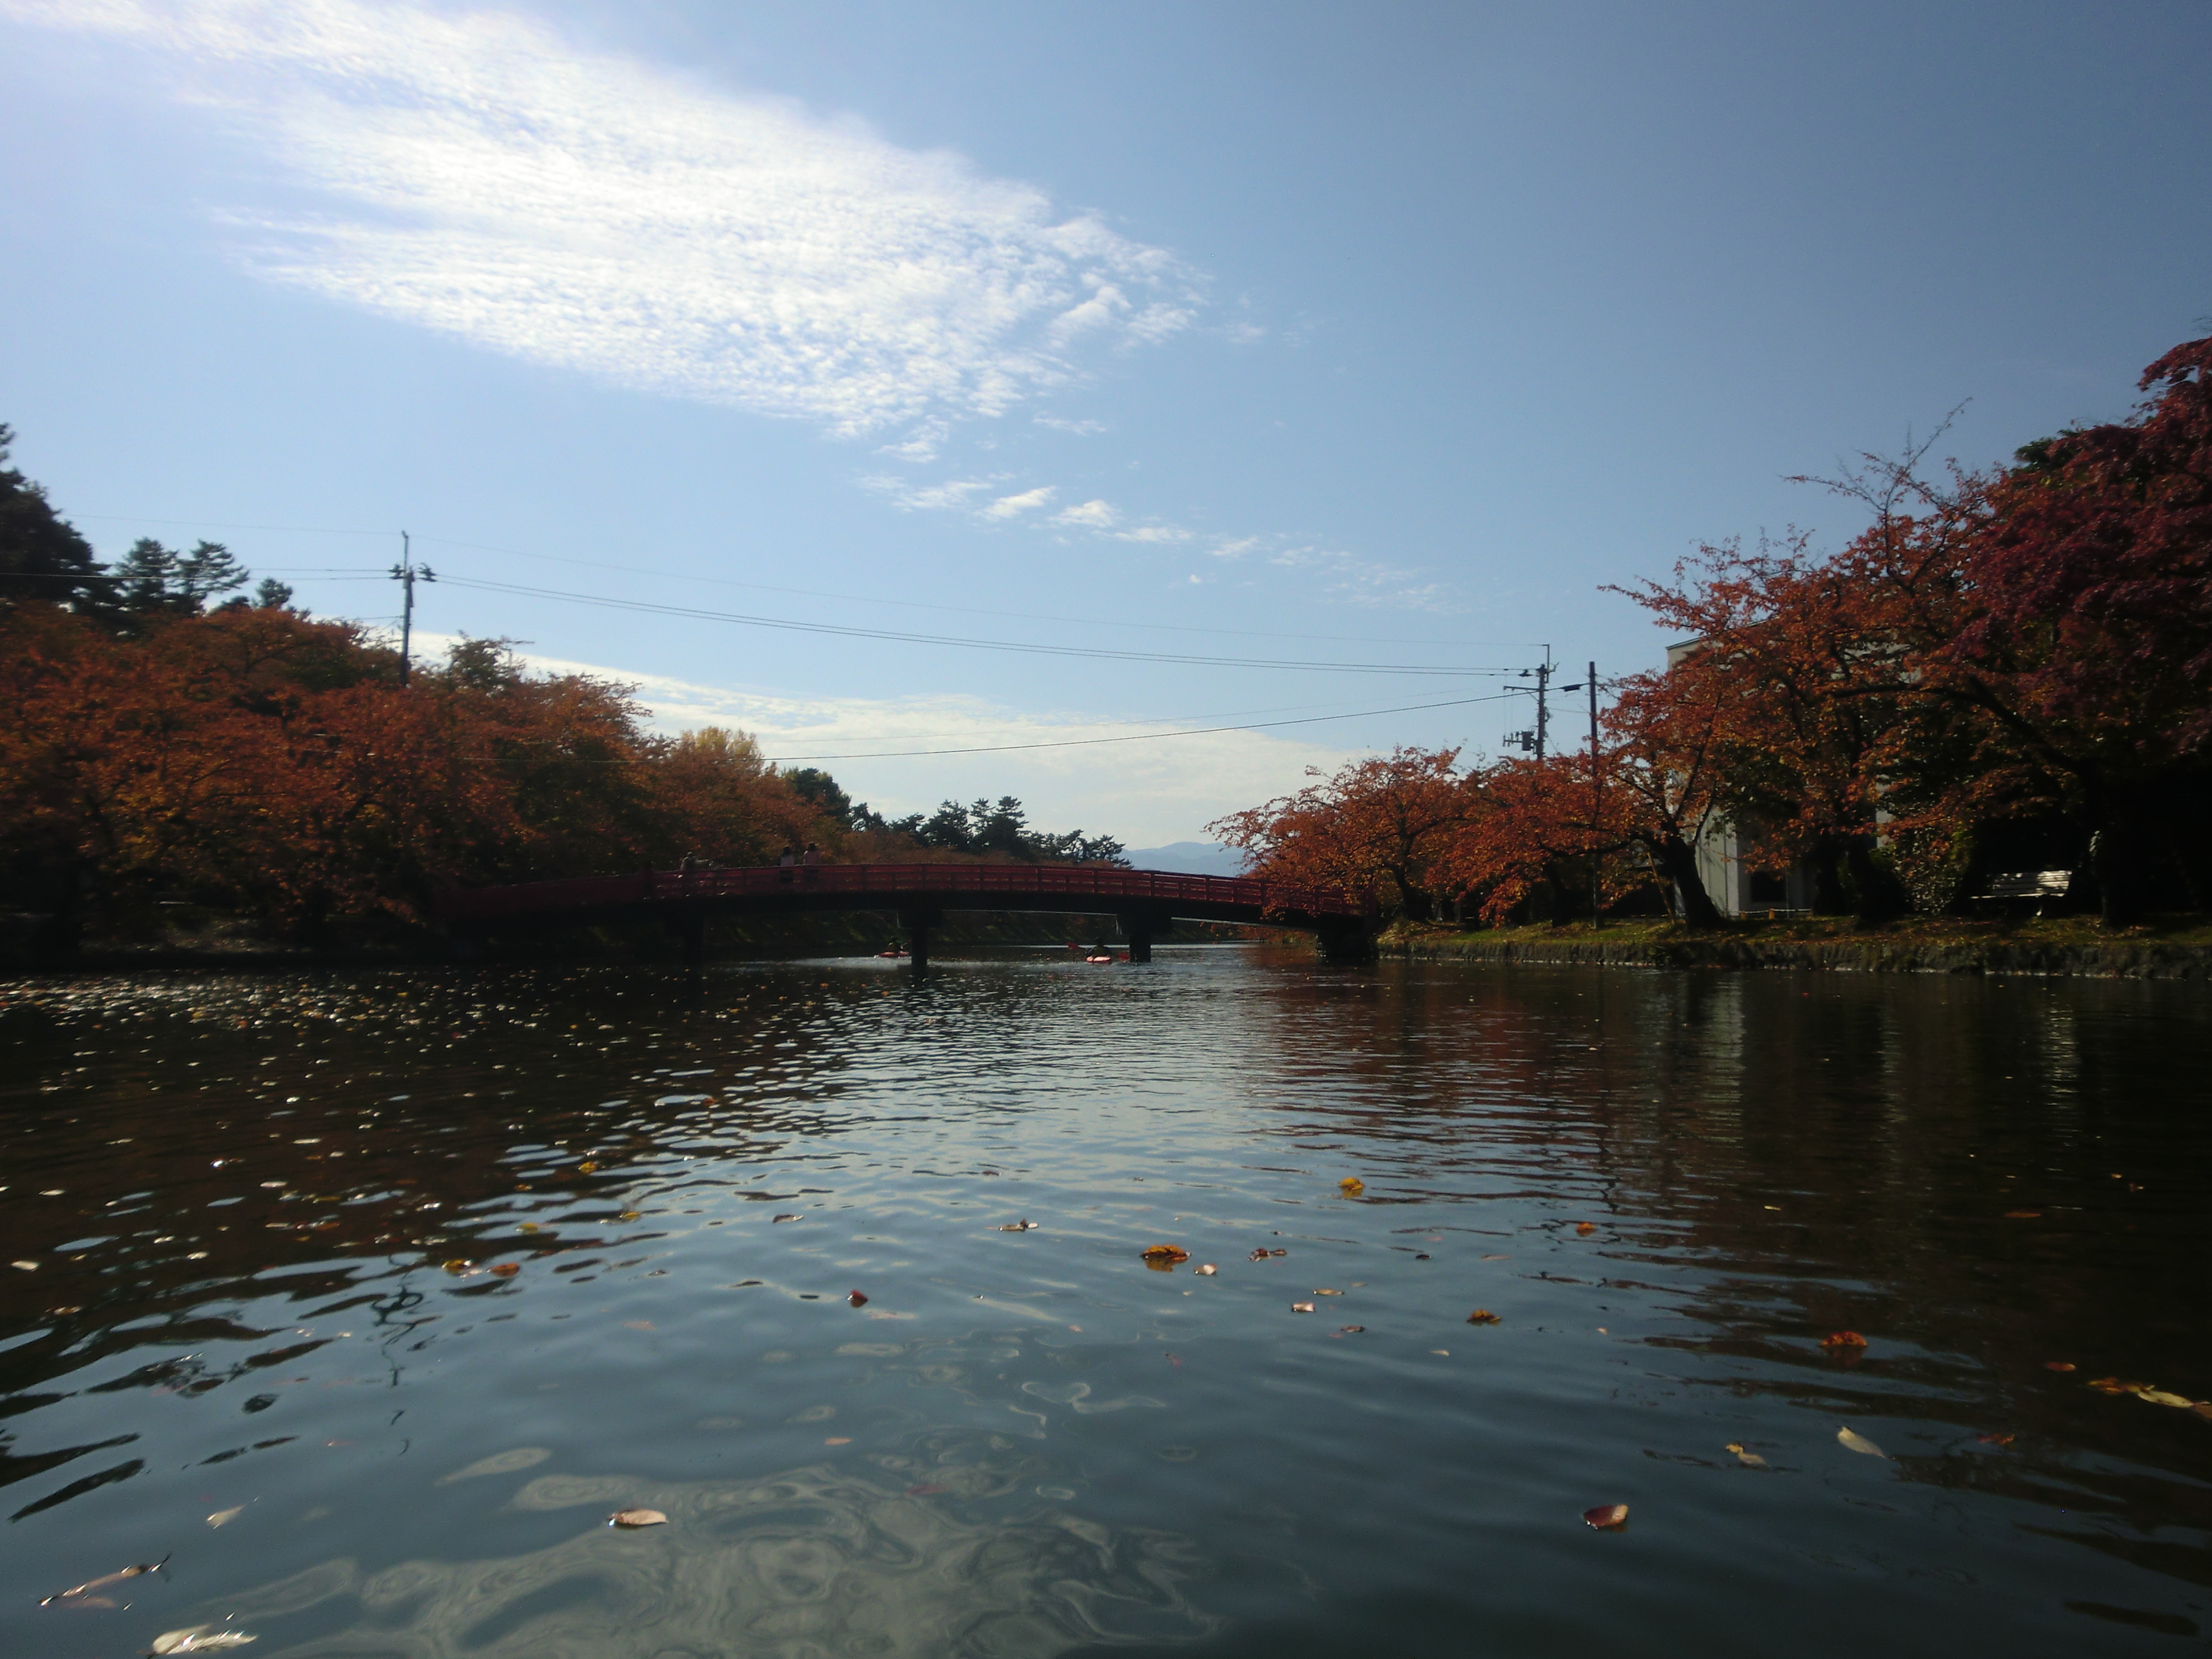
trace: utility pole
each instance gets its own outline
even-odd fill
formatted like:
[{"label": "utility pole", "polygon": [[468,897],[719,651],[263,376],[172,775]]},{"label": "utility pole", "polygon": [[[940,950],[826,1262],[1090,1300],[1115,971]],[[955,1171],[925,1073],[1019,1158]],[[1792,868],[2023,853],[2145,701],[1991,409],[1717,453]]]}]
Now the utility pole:
[{"label": "utility pole", "polygon": [[403,584],[402,655],[398,681],[403,688],[409,683],[411,650],[411,623],[416,581],[432,582],[435,580],[434,574],[428,566],[416,567],[411,561],[411,543],[408,532],[402,530],[403,561],[392,568],[391,576]]},{"label": "utility pole", "polygon": [[1598,709],[1598,684],[1594,659],[1588,664],[1587,685],[1588,689],[1593,796],[1593,844],[1591,873],[1591,893],[1594,931],[1602,927],[1601,879],[1601,860],[1596,846],[1601,815],[1602,793]]},{"label": "utility pole", "polygon": [[1507,741],[1516,744],[1526,753],[1532,749],[1537,761],[1544,759],[1548,749],[1548,710],[1547,692],[1550,680],[1556,672],[1551,655],[1551,648],[1548,644],[1543,646],[1546,654],[1543,663],[1534,670],[1520,670],[1520,678],[1528,678],[1533,673],[1536,682],[1537,716],[1534,730],[1507,733]]}]

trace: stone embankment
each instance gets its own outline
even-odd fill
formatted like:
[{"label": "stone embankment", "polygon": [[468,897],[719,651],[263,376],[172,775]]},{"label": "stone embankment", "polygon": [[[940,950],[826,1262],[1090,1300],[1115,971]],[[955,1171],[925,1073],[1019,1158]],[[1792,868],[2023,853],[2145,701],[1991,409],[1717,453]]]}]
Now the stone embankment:
[{"label": "stone embankment", "polygon": [[1663,938],[1545,938],[1516,930],[1511,935],[1460,934],[1383,938],[1379,947],[1383,955],[1416,960],[1444,960],[1507,965],[1569,965],[1650,969],[1771,969],[1856,973],[1921,973],[2069,976],[2212,981],[2212,946],[2151,940],[2076,942],[2002,939],[1948,940],[1874,936],[1808,940],[1679,934]]}]

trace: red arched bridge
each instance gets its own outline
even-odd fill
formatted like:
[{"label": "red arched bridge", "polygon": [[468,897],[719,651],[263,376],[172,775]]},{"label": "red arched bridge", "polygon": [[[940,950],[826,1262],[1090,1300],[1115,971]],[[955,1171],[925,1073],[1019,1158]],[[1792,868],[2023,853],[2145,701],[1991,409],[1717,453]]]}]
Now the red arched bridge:
[{"label": "red arched bridge", "polygon": [[767,916],[842,910],[895,912],[915,968],[927,967],[930,932],[949,910],[1044,912],[1115,915],[1128,945],[1131,961],[1149,961],[1152,944],[1181,920],[1245,923],[1314,932],[1330,961],[1363,960],[1372,954],[1376,907],[1372,894],[1310,888],[1258,878],[1227,878],[1088,866],[848,864],[733,868],[704,867],[447,890],[439,904],[444,923],[459,939],[500,925],[659,914],[684,938],[687,961],[700,959],[707,917],[716,912]]}]

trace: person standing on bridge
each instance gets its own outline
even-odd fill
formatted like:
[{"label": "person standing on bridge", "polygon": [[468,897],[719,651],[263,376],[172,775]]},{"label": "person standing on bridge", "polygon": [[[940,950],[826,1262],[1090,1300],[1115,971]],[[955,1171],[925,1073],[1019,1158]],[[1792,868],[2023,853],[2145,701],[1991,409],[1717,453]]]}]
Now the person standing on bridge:
[{"label": "person standing on bridge", "polygon": [[805,879],[811,882],[818,879],[817,870],[821,862],[821,859],[817,844],[811,842],[805,846],[801,861],[807,870]]},{"label": "person standing on bridge", "polygon": [[796,861],[796,855],[793,848],[787,844],[782,849],[778,860],[780,872],[779,881],[790,883],[793,878],[790,872]]}]

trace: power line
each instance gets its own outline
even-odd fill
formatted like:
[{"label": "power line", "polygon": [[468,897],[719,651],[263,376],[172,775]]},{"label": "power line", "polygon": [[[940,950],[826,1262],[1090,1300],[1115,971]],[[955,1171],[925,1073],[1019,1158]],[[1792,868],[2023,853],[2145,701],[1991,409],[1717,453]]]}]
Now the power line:
[{"label": "power line", "polygon": [[1522,648],[1534,642],[1493,641],[1409,641],[1393,636],[1356,636],[1207,627],[1083,617],[894,599],[877,595],[855,595],[746,581],[728,578],[659,570],[426,535],[417,538],[429,543],[580,567],[762,592],[954,614],[992,617],[1005,619],[1047,622],[1090,627],[1111,627],[1236,637],[1303,640],[1334,642],[1401,644],[1449,647],[1454,645],[1479,644]]},{"label": "power line", "polygon": [[777,764],[802,760],[846,760],[860,758],[918,757],[1085,746],[1266,729],[1457,707],[1501,701],[1521,693],[1506,693],[1338,714],[1109,737],[920,750],[854,752],[763,757],[763,763]]},{"label": "power line", "polygon": [[727,623],[745,626],[848,637],[1081,659],[1224,667],[1452,677],[1504,676],[1512,670],[1425,665],[1314,662],[1292,659],[1268,659],[1146,652],[1073,646],[1053,646],[811,623],[556,590],[471,578],[441,577],[443,585],[644,613]]},{"label": "power line", "polygon": [[[881,596],[846,594],[589,560],[424,534],[416,538],[434,544],[574,566],[762,592],[940,612],[1096,627],[1111,627],[1225,636],[1444,647],[1458,644],[1480,644],[1522,649],[1537,642],[1496,641],[1407,641],[1394,637],[1340,635],[1097,619],[895,599]],[[397,533],[392,531],[255,524],[106,514],[74,514],[72,518],[192,528],[384,538]]]}]

